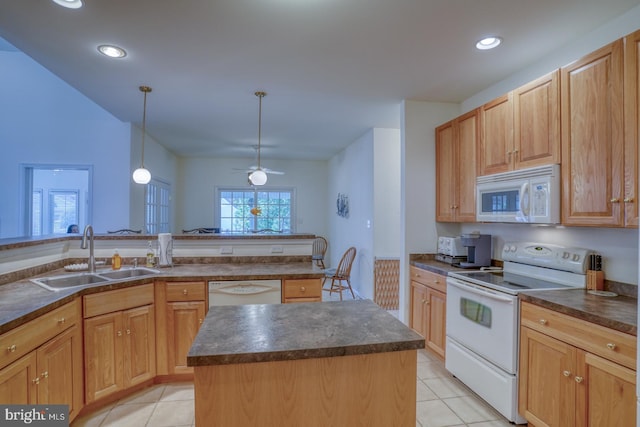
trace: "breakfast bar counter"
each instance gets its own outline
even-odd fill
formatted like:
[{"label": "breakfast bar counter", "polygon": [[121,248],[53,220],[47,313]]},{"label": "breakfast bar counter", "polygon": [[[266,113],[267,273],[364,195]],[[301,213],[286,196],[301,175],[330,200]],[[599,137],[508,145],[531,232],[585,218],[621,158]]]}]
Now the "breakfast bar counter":
[{"label": "breakfast bar counter", "polygon": [[187,361],[194,370],[196,426],[314,426],[339,425],[400,426],[415,425],[417,349],[424,348],[424,339],[370,300],[337,302],[228,306],[215,307],[209,311],[191,348]]}]

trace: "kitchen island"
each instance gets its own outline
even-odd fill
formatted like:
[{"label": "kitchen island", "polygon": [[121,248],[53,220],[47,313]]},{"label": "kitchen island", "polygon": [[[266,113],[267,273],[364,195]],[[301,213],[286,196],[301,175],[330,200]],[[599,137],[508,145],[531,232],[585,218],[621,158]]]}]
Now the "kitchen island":
[{"label": "kitchen island", "polygon": [[197,426],[350,426],[415,426],[417,349],[424,348],[424,339],[370,300],[301,304],[225,306],[210,310],[190,350],[187,361],[194,368],[195,402],[195,418]]}]

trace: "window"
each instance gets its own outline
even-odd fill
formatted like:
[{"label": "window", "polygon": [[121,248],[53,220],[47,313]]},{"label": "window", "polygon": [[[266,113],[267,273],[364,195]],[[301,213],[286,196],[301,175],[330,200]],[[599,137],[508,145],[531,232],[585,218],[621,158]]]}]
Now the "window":
[{"label": "window", "polygon": [[154,179],[146,187],[145,208],[145,226],[147,233],[154,234],[166,232],[170,232],[170,184]]},{"label": "window", "polygon": [[[274,189],[218,188],[216,200],[217,204],[216,209],[219,220],[220,231],[227,233],[241,233],[274,232],[290,233],[295,232],[294,189]],[[250,211],[254,208],[259,209],[259,214],[255,215]]]},{"label": "window", "polygon": [[64,191],[60,190],[51,190],[49,193],[49,213],[50,217],[49,222],[49,228],[52,233],[66,233],[68,226],[79,223],[79,209],[78,202],[79,196],[78,191],[68,190]]}]

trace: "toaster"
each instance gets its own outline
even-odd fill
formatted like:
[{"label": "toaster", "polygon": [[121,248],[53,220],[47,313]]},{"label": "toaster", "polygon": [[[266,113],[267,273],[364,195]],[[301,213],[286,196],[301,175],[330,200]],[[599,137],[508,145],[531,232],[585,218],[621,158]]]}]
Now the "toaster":
[{"label": "toaster", "polygon": [[463,246],[460,237],[450,237],[442,236],[438,238],[437,253],[454,257],[467,256],[467,248]]}]

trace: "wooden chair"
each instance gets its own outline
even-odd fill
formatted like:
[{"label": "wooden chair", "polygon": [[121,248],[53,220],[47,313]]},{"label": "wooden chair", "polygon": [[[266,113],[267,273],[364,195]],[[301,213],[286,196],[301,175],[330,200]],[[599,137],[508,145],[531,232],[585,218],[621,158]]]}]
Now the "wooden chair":
[{"label": "wooden chair", "polygon": [[325,270],[324,258],[327,250],[328,244],[327,240],[323,237],[317,236],[313,242],[312,253],[312,260],[315,264]]},{"label": "wooden chair", "polygon": [[194,229],[183,229],[182,232],[186,234],[208,234],[219,233],[219,228],[196,228]]},{"label": "wooden chair", "polygon": [[[323,290],[328,291],[330,295],[334,292],[339,292],[340,296],[340,300],[342,300],[342,291],[348,288],[351,293],[353,298],[356,299],[350,283],[350,273],[356,253],[356,247],[350,247],[344,253],[336,269],[332,269],[326,270],[323,282]],[[331,281],[331,285],[329,289],[324,289],[324,283],[330,279]],[[343,281],[346,281],[347,285],[343,285]]]}]

